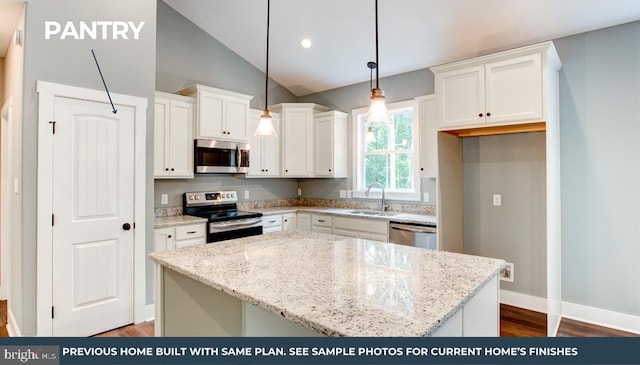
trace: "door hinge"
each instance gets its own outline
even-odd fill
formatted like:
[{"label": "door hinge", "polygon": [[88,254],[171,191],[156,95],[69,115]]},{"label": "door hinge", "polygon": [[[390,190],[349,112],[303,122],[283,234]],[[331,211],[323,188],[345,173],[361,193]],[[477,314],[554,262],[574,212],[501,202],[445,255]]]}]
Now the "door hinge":
[{"label": "door hinge", "polygon": [[52,226],[56,225],[55,224],[55,218],[54,214],[52,214],[51,219],[52,219],[51,222]]},{"label": "door hinge", "polygon": [[49,124],[53,125],[52,126],[52,133],[55,134],[56,122],[57,121],[49,121]]},{"label": "door hinge", "polygon": [[54,308],[52,305],[51,312],[51,314],[52,318],[51,316],[52,320],[54,317]]}]

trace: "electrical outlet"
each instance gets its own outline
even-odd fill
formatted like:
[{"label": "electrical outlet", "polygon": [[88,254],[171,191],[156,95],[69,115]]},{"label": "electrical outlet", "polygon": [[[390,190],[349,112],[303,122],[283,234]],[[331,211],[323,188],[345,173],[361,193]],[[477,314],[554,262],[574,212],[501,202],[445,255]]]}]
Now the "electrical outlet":
[{"label": "electrical outlet", "polygon": [[423,193],[423,201],[425,202],[429,202],[430,200],[430,195],[427,191],[427,193]]},{"label": "electrical outlet", "polygon": [[501,194],[493,194],[493,206],[501,206]]},{"label": "electrical outlet", "polygon": [[339,190],[339,197],[342,198],[346,198],[347,195],[346,190]]},{"label": "electrical outlet", "polygon": [[514,282],[514,264],[512,263],[507,262],[506,264],[507,266],[503,269],[501,271],[499,276],[501,281]]},{"label": "electrical outlet", "polygon": [[168,194],[161,194],[161,204],[163,205],[167,205],[168,203]]},{"label": "electrical outlet", "polygon": [[297,194],[298,196],[302,196],[302,188],[298,188],[297,190]]},{"label": "electrical outlet", "polygon": [[250,195],[249,190],[245,190],[244,193],[244,199],[249,199]]}]

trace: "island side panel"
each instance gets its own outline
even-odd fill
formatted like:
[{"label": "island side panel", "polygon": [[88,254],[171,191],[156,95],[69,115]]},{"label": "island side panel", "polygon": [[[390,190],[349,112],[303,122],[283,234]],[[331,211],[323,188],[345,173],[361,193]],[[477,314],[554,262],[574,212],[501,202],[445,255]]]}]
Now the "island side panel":
[{"label": "island side panel", "polygon": [[499,297],[498,275],[494,275],[463,307],[463,337],[496,337],[500,336]]},{"label": "island side panel", "polygon": [[165,267],[163,271],[162,316],[162,336],[227,336],[238,337],[243,335],[243,306],[241,301],[224,293]]},{"label": "island side panel", "polygon": [[251,304],[244,302],[245,330],[243,336],[252,337],[323,337],[322,334],[311,329],[291,321],[279,315],[274,314]]}]

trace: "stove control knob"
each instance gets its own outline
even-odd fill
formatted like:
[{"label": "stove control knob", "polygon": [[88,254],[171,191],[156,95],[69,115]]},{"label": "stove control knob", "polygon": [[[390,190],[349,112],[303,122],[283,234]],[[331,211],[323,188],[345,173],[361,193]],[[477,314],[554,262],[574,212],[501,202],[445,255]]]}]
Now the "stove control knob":
[{"label": "stove control knob", "polygon": [[189,195],[188,198],[190,200],[194,200],[194,195]]},{"label": "stove control knob", "polygon": [[199,195],[195,195],[195,200],[199,200],[200,198],[200,196]]}]

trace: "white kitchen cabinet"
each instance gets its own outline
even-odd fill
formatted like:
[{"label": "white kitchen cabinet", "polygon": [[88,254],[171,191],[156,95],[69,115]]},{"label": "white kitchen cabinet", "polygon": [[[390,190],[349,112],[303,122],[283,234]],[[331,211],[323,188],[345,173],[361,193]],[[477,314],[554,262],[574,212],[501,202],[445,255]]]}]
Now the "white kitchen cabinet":
[{"label": "white kitchen cabinet", "polygon": [[296,226],[298,230],[311,231],[311,214],[307,213],[297,213],[296,216]]},{"label": "white kitchen cabinet", "polygon": [[284,177],[312,177],[314,173],[314,113],[327,111],[326,107],[310,103],[285,103],[272,106],[270,109],[281,114],[282,131],[281,144],[282,157],[281,174]]},{"label": "white kitchen cabinet", "polygon": [[155,92],[154,126],[154,178],[194,178],[193,159],[193,114],[194,98],[161,92]]},{"label": "white kitchen cabinet", "polygon": [[194,85],[179,92],[183,95],[196,96],[196,119],[195,138],[243,141],[248,140],[247,121],[249,118],[249,109],[250,101],[253,97],[248,95],[201,85]]},{"label": "white kitchen cabinet", "polygon": [[311,231],[314,232],[332,234],[332,217],[327,215],[313,214],[311,216]]},{"label": "white kitchen cabinet", "polygon": [[436,99],[434,94],[415,98],[418,104],[418,115],[420,135],[420,176],[423,178],[436,178],[438,168],[437,163],[438,159],[437,152],[437,123],[436,116],[437,112]]},{"label": "white kitchen cabinet", "polygon": [[169,250],[196,245],[201,245],[206,243],[206,223],[199,223],[195,224],[184,225],[162,228],[158,228],[154,230],[154,242],[155,252],[160,252],[165,250]]},{"label": "white kitchen cabinet", "polygon": [[295,230],[297,226],[296,223],[296,214],[294,213],[287,213],[282,215],[282,231],[285,232],[289,232]]},{"label": "white kitchen cabinet", "polygon": [[347,114],[342,112],[334,111],[328,112],[316,113],[314,117],[315,148],[314,155],[315,159],[314,168],[314,176],[318,177],[347,178]]},{"label": "white kitchen cabinet", "polygon": [[388,222],[385,220],[380,220],[360,218],[343,217],[335,216],[332,221],[333,229],[333,234],[357,238],[388,242]]},{"label": "white kitchen cabinet", "polygon": [[263,216],[263,233],[280,232],[282,231],[282,215],[277,214],[275,215],[267,215]]},{"label": "white kitchen cabinet", "polygon": [[555,92],[549,89],[551,82],[549,78],[555,70],[555,65],[560,63],[552,42],[539,44],[430,68],[435,73],[435,92],[437,99],[437,118],[439,130],[452,130],[466,128],[544,122],[554,105],[549,105],[547,94]]},{"label": "white kitchen cabinet", "polygon": [[271,113],[273,126],[279,136],[276,138],[254,137],[253,134],[258,126],[262,110],[251,109],[247,130],[249,134],[248,138],[250,145],[250,162],[246,177],[250,178],[255,177],[280,177],[280,162],[281,158],[280,149],[280,135],[281,131],[280,124],[280,115],[277,113]]}]

